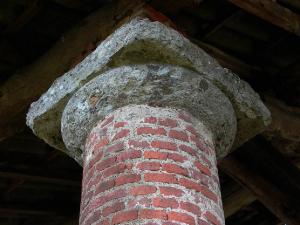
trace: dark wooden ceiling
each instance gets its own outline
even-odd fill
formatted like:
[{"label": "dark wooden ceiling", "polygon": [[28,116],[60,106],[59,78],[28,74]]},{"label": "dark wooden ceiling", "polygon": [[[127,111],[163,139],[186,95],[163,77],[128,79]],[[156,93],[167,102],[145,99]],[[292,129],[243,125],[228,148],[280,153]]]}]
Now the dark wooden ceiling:
[{"label": "dark wooden ceiling", "polygon": [[[147,2],[153,7],[166,15],[197,44],[215,57],[222,65],[231,69],[250,83],[271,109],[275,119],[273,125],[263,134],[243,146],[220,164],[221,185],[227,225],[274,225],[285,224],[281,220],[286,217],[281,213],[287,211],[290,217],[297,217],[300,185],[299,172],[296,167],[300,167],[300,37],[300,18],[297,25],[297,16],[300,12],[300,4],[298,0],[283,0],[271,1],[256,0],[252,3],[262,2],[261,7],[267,10],[271,7],[267,2],[273,2],[279,9],[283,8],[293,16],[284,24],[271,13],[262,14],[257,8],[252,11],[242,5],[237,4],[238,0],[169,0],[163,1],[153,0]],[[47,145],[34,136],[28,128],[0,142],[0,225],[67,225],[76,224],[79,209],[81,178],[81,168],[71,158]],[[0,0],[0,89],[11,79],[16,72],[25,69],[50,49],[56,41],[63,40],[66,32],[76,25],[81,23],[82,19],[105,5],[114,3],[108,0]],[[279,19],[286,18],[278,14]],[[298,195],[292,198],[293,194]]]}]

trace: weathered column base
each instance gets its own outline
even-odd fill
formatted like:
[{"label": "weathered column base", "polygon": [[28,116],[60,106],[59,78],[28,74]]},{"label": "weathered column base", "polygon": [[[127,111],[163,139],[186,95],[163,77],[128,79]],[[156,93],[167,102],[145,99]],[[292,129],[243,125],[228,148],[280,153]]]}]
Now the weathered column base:
[{"label": "weathered column base", "polygon": [[118,109],[97,124],[92,130],[87,138],[84,156],[83,186],[80,225],[101,224],[164,224],[169,225],[188,224],[192,225],[197,224],[201,225],[210,224],[218,225],[225,224],[222,207],[216,161],[216,156],[212,141],[212,135],[201,122],[184,111],[168,108],[151,107],[144,105],[132,105]]}]

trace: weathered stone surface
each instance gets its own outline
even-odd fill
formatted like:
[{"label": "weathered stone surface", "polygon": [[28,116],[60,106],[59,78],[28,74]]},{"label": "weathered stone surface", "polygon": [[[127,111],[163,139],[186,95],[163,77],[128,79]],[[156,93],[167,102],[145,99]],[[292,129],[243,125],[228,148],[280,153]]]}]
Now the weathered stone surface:
[{"label": "weathered stone surface", "polygon": [[158,22],[151,22],[146,19],[135,19],[123,26],[114,33],[98,46],[96,50],[88,56],[85,60],[63,76],[56,80],[49,90],[38,101],[32,105],[27,117],[27,123],[38,136],[42,138],[51,145],[62,150],[66,150],[61,138],[60,129],[60,121],[63,109],[74,92],[91,79],[112,68],[129,64],[164,63],[176,65],[188,68],[195,71],[222,90],[229,98],[235,110],[238,122],[237,127],[238,131],[234,147],[238,146],[264,129],[264,128],[270,121],[270,113],[260,100],[258,95],[253,91],[249,85],[227,70],[222,68],[217,62],[202,50],[176,31]]},{"label": "weathered stone surface", "polygon": [[86,84],[74,94],[67,104],[62,116],[62,129],[61,131],[65,145],[72,155],[77,156],[81,154],[87,135],[97,122],[102,120],[105,116],[119,108],[124,106],[146,104],[151,106],[164,107],[169,107],[186,110],[205,124],[212,133],[215,146],[219,158],[224,157],[232,146],[236,133],[236,117],[231,103],[227,97],[220,90],[199,74],[190,70],[184,68],[171,65],[161,64],[146,64],[148,65],[125,66],[110,70],[95,78]]}]

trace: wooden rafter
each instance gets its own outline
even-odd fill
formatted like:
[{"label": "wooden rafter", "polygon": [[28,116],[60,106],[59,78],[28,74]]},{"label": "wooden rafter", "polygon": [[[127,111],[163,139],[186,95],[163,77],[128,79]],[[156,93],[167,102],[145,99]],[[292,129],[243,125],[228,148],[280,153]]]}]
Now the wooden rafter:
[{"label": "wooden rafter", "polygon": [[81,182],[76,180],[70,180],[62,178],[51,177],[47,177],[38,175],[27,174],[21,173],[12,172],[4,171],[0,171],[0,178],[4,178],[16,180],[24,180],[38,182],[43,183],[47,183],[61,185],[71,186],[75,186],[79,187],[81,184]]},{"label": "wooden rafter", "polygon": [[300,17],[299,15],[284,7],[279,4],[274,0],[226,0],[248,12],[254,15],[263,19],[268,22],[273,24],[297,35],[300,36]]},{"label": "wooden rafter", "polygon": [[251,142],[244,145],[241,149],[225,158],[219,165],[222,170],[246,188],[275,215],[282,221],[290,225],[296,225],[300,224],[300,199],[299,195],[300,189],[300,174],[298,169],[294,167],[288,162],[280,154],[266,146]]},{"label": "wooden rafter", "polygon": [[[0,87],[0,117],[3,118],[0,122],[0,141],[22,130],[25,126],[25,118],[26,112],[30,104],[38,98],[41,94],[47,90],[53,81],[77,64],[96,47],[97,43],[103,40],[115,30],[120,25],[130,18],[131,14],[139,9],[144,1],[121,0],[113,3],[102,8],[82,21],[82,23],[66,34],[56,43],[54,47],[32,65],[14,75]],[[128,12],[131,12],[129,16]]]},{"label": "wooden rafter", "polygon": [[229,217],[237,212],[244,207],[250,204],[256,200],[256,198],[251,192],[246,189],[242,188],[235,192],[230,195],[223,200],[223,206],[224,210],[225,218]]}]

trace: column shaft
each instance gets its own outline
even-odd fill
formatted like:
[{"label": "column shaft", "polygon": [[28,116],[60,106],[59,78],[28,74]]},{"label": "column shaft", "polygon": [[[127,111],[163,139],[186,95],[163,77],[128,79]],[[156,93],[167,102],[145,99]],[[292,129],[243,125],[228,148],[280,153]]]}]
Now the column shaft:
[{"label": "column shaft", "polygon": [[221,200],[215,153],[210,133],[202,123],[184,111],[175,109],[151,107],[144,105],[134,105],[121,108],[113,112],[100,122],[96,126],[90,133],[87,139],[84,155],[84,163],[80,225],[101,224],[154,224],[175,225],[182,224],[197,225],[204,225],[208,224],[221,225],[225,224]]}]

